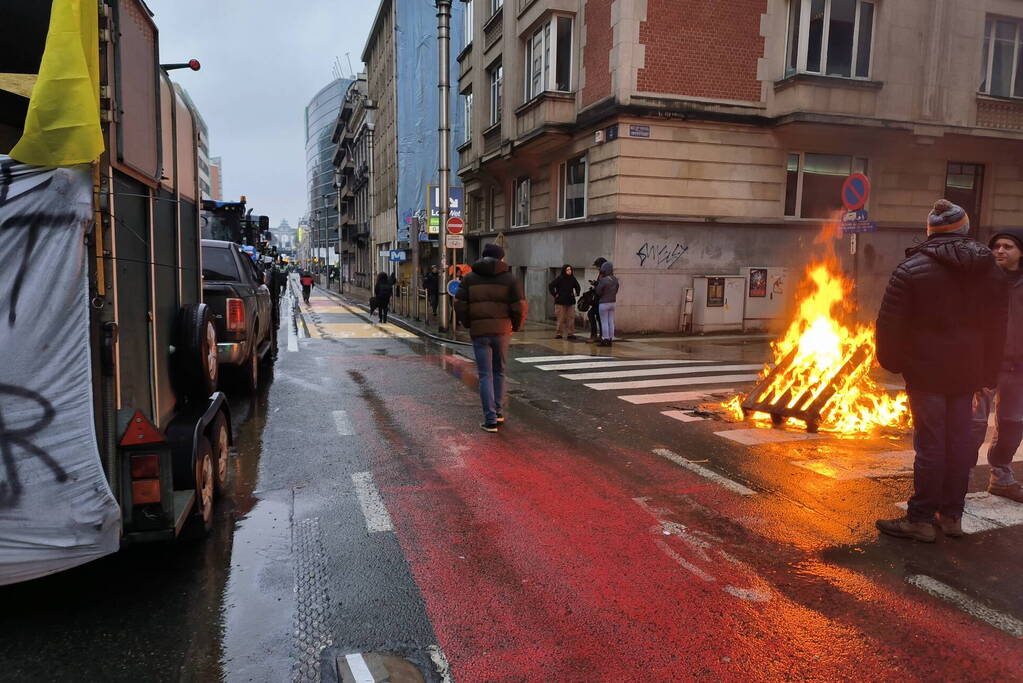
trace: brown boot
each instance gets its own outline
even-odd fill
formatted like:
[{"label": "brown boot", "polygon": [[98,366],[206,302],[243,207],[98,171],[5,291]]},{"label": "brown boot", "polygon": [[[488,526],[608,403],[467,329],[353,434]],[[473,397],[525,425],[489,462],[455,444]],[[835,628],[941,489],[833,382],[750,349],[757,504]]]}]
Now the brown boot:
[{"label": "brown boot", "polygon": [[962,528],[962,522],[961,517],[946,516],[939,513],[937,517],[937,521],[940,528],[944,535],[948,537],[957,538],[963,537],[965,533]]},{"label": "brown boot", "polygon": [[896,537],[907,538],[927,543],[933,543],[936,539],[936,530],[931,522],[916,522],[909,520],[907,516],[902,518],[876,521],[876,528],[883,533]]},{"label": "brown boot", "polygon": [[1007,498],[1016,502],[1023,503],[1023,486],[1018,481],[1008,485],[999,485],[993,484],[989,485],[988,492],[993,495]]}]

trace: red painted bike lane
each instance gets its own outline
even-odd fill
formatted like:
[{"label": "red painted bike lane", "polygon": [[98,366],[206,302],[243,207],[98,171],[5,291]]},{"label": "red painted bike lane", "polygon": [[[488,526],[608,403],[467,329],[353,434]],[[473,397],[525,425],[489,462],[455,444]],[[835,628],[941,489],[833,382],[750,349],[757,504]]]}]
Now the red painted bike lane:
[{"label": "red painted bike lane", "polygon": [[1021,643],[931,599],[770,542],[727,522],[747,514],[749,502],[648,453],[620,448],[602,449],[560,438],[555,430],[510,423],[498,436],[480,433],[475,425],[416,397],[389,398],[390,413],[404,435],[415,435],[400,463],[383,459],[373,468],[439,641],[458,681],[614,681],[710,678],[722,680],[836,678],[924,680],[937,678],[1012,679],[1023,670]]}]

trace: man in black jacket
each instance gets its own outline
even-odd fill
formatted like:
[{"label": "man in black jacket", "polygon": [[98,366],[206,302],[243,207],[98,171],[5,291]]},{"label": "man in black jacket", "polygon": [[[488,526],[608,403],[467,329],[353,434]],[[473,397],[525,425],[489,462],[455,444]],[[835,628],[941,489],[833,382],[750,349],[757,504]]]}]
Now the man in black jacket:
[{"label": "man in black jacket", "polygon": [[877,357],[884,369],[904,375],[915,429],[914,491],[905,518],[877,521],[877,528],[886,534],[928,542],[935,541],[935,518],[946,536],[963,536],[961,521],[971,468],[976,462],[976,447],[971,434],[973,394],[977,389],[996,386],[1005,341],[1007,306],[1005,281],[989,249],[968,237],[969,218],[961,207],[940,199],[928,216],[927,241],[906,251],[907,257],[894,271],[884,296],[876,326]]},{"label": "man in black jacket", "polygon": [[549,285],[549,292],[555,299],[557,318],[556,339],[561,339],[563,334],[569,340],[577,339],[574,332],[575,322],[575,309],[576,297],[581,293],[581,287],[574,275],[572,266],[566,263],[562,268],[560,273]]}]

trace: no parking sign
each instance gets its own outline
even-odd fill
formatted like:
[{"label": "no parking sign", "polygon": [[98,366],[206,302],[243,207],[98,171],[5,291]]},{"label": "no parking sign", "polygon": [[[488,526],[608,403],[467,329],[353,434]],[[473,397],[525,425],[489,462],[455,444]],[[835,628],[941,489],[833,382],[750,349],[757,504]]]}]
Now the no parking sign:
[{"label": "no parking sign", "polygon": [[863,208],[868,200],[870,189],[870,182],[866,175],[860,173],[856,173],[849,176],[844,182],[842,188],[841,195],[843,206],[849,211],[855,211]]}]

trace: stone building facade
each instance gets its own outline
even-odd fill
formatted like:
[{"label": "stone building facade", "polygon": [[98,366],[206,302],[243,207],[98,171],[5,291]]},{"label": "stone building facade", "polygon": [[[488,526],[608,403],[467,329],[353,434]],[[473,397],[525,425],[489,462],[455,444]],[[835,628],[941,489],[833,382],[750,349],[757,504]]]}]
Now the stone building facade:
[{"label": "stone building facade", "polygon": [[343,279],[360,287],[369,287],[376,272],[375,257],[372,246],[371,218],[375,201],[373,172],[375,103],[367,97],[367,74],[359,74],[349,87],[342,104],[332,137],[336,147],[333,161],[336,171],[342,226],[341,267]]},{"label": "stone building facade", "polygon": [[931,204],[943,195],[967,207],[977,236],[1023,221],[1023,74],[1013,68],[1023,43],[1023,3],[1011,0],[694,0],[473,0],[471,41],[461,52],[459,90],[472,123],[459,151],[458,169],[468,196],[470,255],[488,240],[503,239],[510,262],[524,282],[535,318],[554,313],[545,284],[564,262],[586,269],[598,255],[613,259],[622,281],[617,324],[624,331],[678,331],[686,320],[686,295],[701,275],[742,275],[748,267],[788,267],[784,296],[791,296],[822,228],[842,215],[839,187],[851,172],[865,172],[873,185],[866,208],[879,231],[843,239],[838,246],[863,318],[873,317],[889,274],[907,247],[923,238],[923,222]]}]

